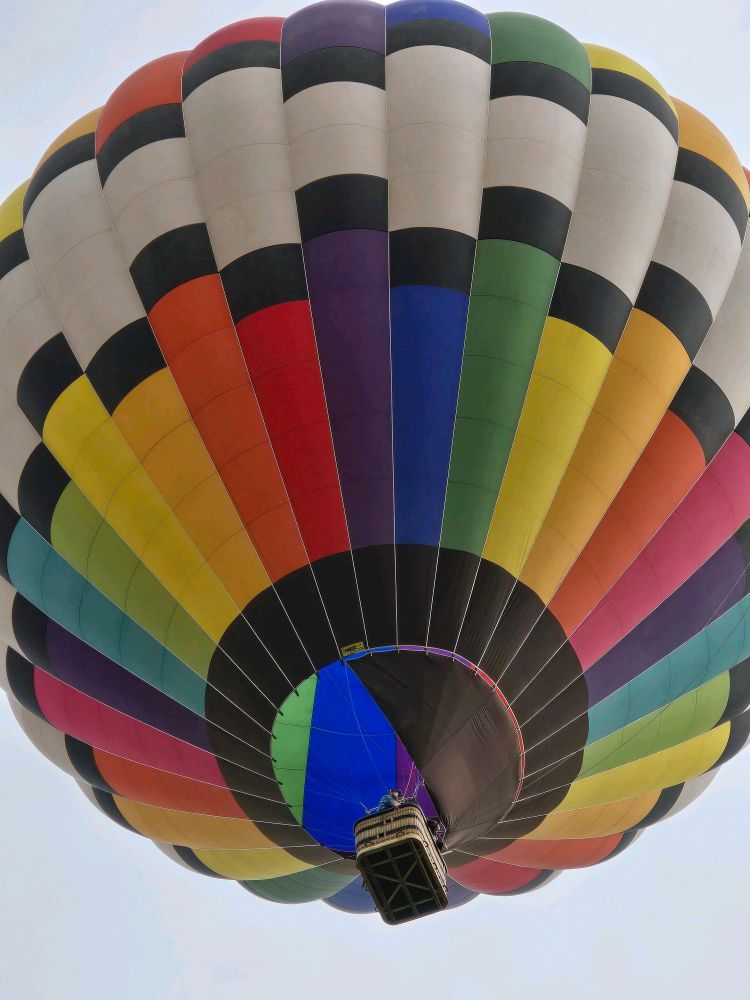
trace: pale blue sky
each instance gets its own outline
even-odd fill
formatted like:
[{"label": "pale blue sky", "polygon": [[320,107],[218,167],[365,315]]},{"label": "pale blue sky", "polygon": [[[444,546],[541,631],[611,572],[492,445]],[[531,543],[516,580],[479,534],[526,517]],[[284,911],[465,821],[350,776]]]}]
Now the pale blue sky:
[{"label": "pale blue sky", "polygon": [[[589,870],[567,873],[538,893],[510,899],[483,898],[462,909],[394,930],[374,918],[348,917],[320,904],[288,908],[259,901],[232,883],[200,878],[171,863],[149,843],[118,828],[90,806],[72,782],[38,755],[19,731],[4,698],[0,694],[0,788],[4,805],[0,844],[0,999],[14,1000],[215,1000],[358,997],[364,1000],[411,997],[584,1000],[669,997],[692,998],[745,993],[750,882],[747,848],[750,831],[750,752],[729,764],[702,798],[684,812],[648,832],[619,858]],[[8,192],[29,175],[43,149],[73,119],[101,103],[128,73],[154,56],[193,45],[219,26],[243,17],[294,11],[296,3],[180,0],[56,0],[1,0],[0,39],[4,85],[0,91],[0,193]],[[529,0],[515,6],[554,19],[582,39],[617,47],[646,65],[674,95],[698,107],[727,133],[746,164],[750,162],[750,91],[746,58],[750,48],[750,3],[740,0],[629,0]]]}]

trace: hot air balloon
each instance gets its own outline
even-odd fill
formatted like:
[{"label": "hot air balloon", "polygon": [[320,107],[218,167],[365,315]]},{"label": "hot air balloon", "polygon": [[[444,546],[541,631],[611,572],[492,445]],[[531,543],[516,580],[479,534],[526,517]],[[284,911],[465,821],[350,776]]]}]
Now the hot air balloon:
[{"label": "hot air balloon", "polygon": [[[181,865],[281,903],[320,900],[349,913],[388,909],[394,923],[476,897],[529,892],[563,871],[604,862],[699,795],[750,735],[750,252],[744,242],[750,197],[747,177],[725,136],[631,59],[527,14],[481,13],[454,0],[323,0],[287,17],[243,20],[132,73],[100,108],[72,124],[48,149],[31,177],[0,206],[0,615],[6,695],[27,737],[114,822],[149,839]],[[398,823],[410,816],[431,836],[386,897],[378,898],[357,853],[356,824]],[[439,903],[422,896],[412,874],[430,853],[442,887]]]}]

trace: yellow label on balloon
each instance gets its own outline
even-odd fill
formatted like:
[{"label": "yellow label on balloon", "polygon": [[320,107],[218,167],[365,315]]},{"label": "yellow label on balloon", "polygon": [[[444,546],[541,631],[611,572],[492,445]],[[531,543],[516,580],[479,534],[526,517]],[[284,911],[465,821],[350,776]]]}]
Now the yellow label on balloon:
[{"label": "yellow label on balloon", "polygon": [[363,652],[366,648],[364,642],[356,642],[342,647],[340,648],[341,655],[345,657],[359,652]]}]

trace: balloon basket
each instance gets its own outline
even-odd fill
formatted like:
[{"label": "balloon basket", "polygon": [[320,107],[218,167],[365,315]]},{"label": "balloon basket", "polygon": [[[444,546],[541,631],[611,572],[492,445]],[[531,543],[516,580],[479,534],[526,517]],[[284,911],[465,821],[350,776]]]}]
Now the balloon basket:
[{"label": "balloon basket", "polygon": [[400,924],[444,909],[448,906],[447,885],[447,868],[428,826],[421,808],[415,804],[410,804],[364,817],[355,824],[356,864],[381,916],[387,924]]}]

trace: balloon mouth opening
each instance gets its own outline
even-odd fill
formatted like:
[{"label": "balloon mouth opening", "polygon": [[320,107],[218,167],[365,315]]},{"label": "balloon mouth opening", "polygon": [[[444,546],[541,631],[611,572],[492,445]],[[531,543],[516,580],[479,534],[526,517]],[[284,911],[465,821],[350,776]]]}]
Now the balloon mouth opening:
[{"label": "balloon mouth opening", "polygon": [[508,795],[503,814],[518,800],[523,781],[525,757],[521,728],[510,704],[492,678],[470,661],[449,650],[420,646],[385,646],[369,649],[360,645],[353,652],[342,650],[341,658],[328,664],[299,685],[282,705],[273,727],[273,766],[280,790],[297,822],[323,846],[348,856],[355,851],[354,822],[377,808],[384,794],[396,788],[420,807],[426,818],[446,822],[432,795],[429,778],[416,763],[419,754],[407,749],[408,738],[362,677],[369,657],[385,657],[398,665],[397,653],[438,658],[445,673],[448,659],[462,672],[467,671],[467,682],[487,690],[480,697],[494,715],[503,715],[518,763],[517,782]]}]

